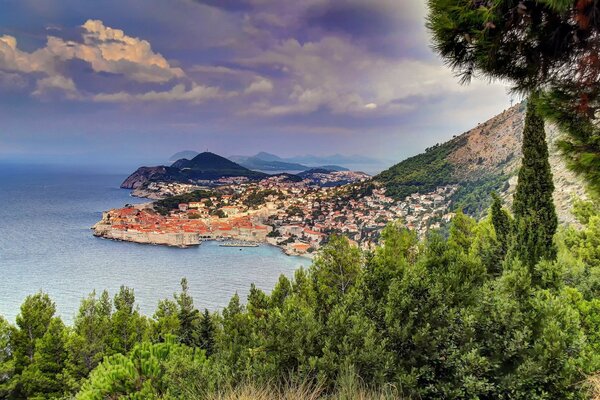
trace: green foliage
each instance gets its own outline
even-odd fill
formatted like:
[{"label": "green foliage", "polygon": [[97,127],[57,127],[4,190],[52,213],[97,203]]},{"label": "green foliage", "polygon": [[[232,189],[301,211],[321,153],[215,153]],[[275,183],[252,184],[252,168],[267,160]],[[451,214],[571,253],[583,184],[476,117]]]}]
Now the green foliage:
[{"label": "green foliage", "polygon": [[179,309],[177,314],[179,325],[177,332],[177,336],[182,343],[188,346],[197,346],[198,343],[197,328],[199,320],[199,312],[194,306],[193,299],[188,292],[188,288],[187,279],[183,278],[181,281],[181,293],[175,296],[177,304]]},{"label": "green foliage", "polygon": [[314,290],[319,311],[323,315],[329,314],[334,304],[339,303],[341,299],[356,283],[361,271],[362,256],[360,250],[349,243],[348,239],[340,236],[332,236],[329,241],[328,245],[319,253],[311,267],[310,272],[313,279]]},{"label": "green foliage", "polygon": [[584,207],[586,211],[583,217],[580,215],[581,222],[585,221],[579,229],[572,226],[561,229],[557,236],[558,250],[558,261],[565,266],[566,274],[565,278],[571,285],[576,286],[587,299],[600,298],[600,212],[596,205],[590,204],[586,207],[583,202],[577,207]]},{"label": "green foliage", "polygon": [[72,331],[68,336],[66,346],[68,354],[67,365],[67,373],[69,380],[69,384],[73,389],[77,389],[81,380],[87,377],[92,370],[99,364],[104,356],[112,352],[110,348],[112,302],[107,291],[104,291],[98,299],[94,291],[86,298],[82,300]]},{"label": "green foliage", "polygon": [[216,193],[212,191],[202,190],[197,190],[189,193],[168,197],[154,202],[153,206],[155,210],[162,214],[168,214],[169,211],[177,209],[180,203],[198,202],[203,200],[210,199],[210,197],[219,197]]},{"label": "green foliage", "polygon": [[91,400],[113,398],[136,399],[155,399],[164,398],[168,391],[166,376],[167,362],[179,353],[188,353],[192,350],[176,343],[172,338],[166,342],[155,344],[145,343],[137,344],[128,356],[117,354],[106,358],[91,374],[89,379],[83,386],[75,398],[83,400]]},{"label": "green foliage", "polygon": [[517,187],[514,196],[513,208],[515,216],[516,239],[515,252],[521,260],[531,267],[542,259],[552,260],[555,256],[556,252],[553,240],[558,224],[553,199],[554,184],[552,178],[552,174],[548,158],[548,150],[545,138],[544,122],[536,110],[535,98],[528,102],[523,138],[523,159],[519,174]]},{"label": "green foliage", "polygon": [[14,382],[13,378],[14,374],[14,369],[13,344],[15,332],[15,328],[9,324],[7,320],[0,316],[0,398],[7,398],[12,391]]},{"label": "green foliage", "polygon": [[585,177],[593,193],[600,196],[600,122],[596,111],[600,106],[600,97],[598,93],[597,84],[586,84],[569,88],[567,84],[544,93],[541,97],[540,112],[549,120],[557,124],[562,131],[568,134],[567,138],[561,139],[558,143],[559,148],[565,156],[570,169]]},{"label": "green foliage", "polygon": [[180,329],[179,313],[178,304],[174,301],[167,299],[158,302],[157,309],[153,317],[154,320],[151,327],[152,331],[151,336],[153,341],[164,341],[167,336],[176,336]]},{"label": "green foliage", "polygon": [[215,347],[215,343],[216,329],[214,325],[213,318],[210,313],[206,308],[201,318],[198,331],[199,341],[199,347],[204,350],[206,355],[209,356],[214,353]]},{"label": "green foliage", "polygon": [[[54,316],[53,305],[44,293],[27,298],[15,328],[0,318],[0,390],[5,398],[48,398],[75,395],[81,399],[129,398],[134,399],[206,398],[239,391],[250,383],[255,387],[309,387],[321,396],[346,396],[369,389],[396,387],[387,398],[582,399],[587,395],[579,383],[585,374],[600,370],[600,269],[600,216],[594,207],[580,206],[585,215],[583,227],[563,229],[557,237],[557,260],[544,260],[532,266],[505,252],[513,234],[511,218],[495,197],[489,217],[479,223],[459,212],[452,222],[447,239],[435,233],[423,241],[399,224],[390,224],[382,233],[381,245],[372,252],[364,253],[342,237],[332,237],[308,270],[298,269],[292,280],[282,275],[270,295],[252,285],[245,305],[236,293],[220,313],[199,312],[194,306],[185,278],[175,300],[161,301],[150,324],[136,312],[132,290],[123,287],[114,299],[114,311],[108,293],[84,299],[72,329],[68,329]],[[31,344],[23,339],[29,328],[36,331],[32,357],[18,371],[16,361]]]},{"label": "green foliage", "polygon": [[395,165],[380,174],[374,178],[386,187],[386,193],[391,196],[397,199],[402,199],[411,194],[416,193],[425,193],[433,191],[439,186],[457,183],[457,180],[453,176],[454,166],[448,161],[448,156],[457,148],[461,147],[466,139],[466,137],[461,136],[443,144],[429,148],[426,152],[407,159]]},{"label": "green foliage", "polygon": [[110,346],[113,352],[125,354],[129,351],[146,336],[147,324],[145,317],[141,316],[135,304],[135,297],[133,289],[121,286],[119,293],[114,296],[114,306],[115,310],[111,317],[111,341]]},{"label": "green foliage", "polygon": [[279,192],[277,190],[270,189],[266,190],[258,190],[251,193],[244,199],[244,204],[249,207],[256,207],[264,204],[266,197],[273,195],[274,196],[278,195]]},{"label": "green foliage", "polygon": [[44,335],[40,338],[36,340],[36,345],[35,354],[33,360],[23,371],[19,379],[22,390],[26,398],[30,399],[37,398],[41,399],[56,398],[62,398],[67,386],[64,373],[67,359],[66,340],[66,330],[64,325],[59,318],[53,318],[50,323]]},{"label": "green foliage", "polygon": [[505,257],[511,244],[513,229],[513,222],[511,217],[507,211],[502,206],[501,200],[496,193],[492,193],[493,202],[490,210],[491,222],[493,226],[496,238],[499,244],[498,255],[501,260]]},{"label": "green foliage", "polygon": [[25,388],[21,379],[21,375],[27,367],[33,363],[38,340],[44,336],[53,318],[55,311],[55,305],[47,294],[41,292],[27,297],[21,306],[20,313],[16,318],[17,330],[14,332],[12,340],[12,348],[14,360],[14,369],[15,381],[11,384],[14,385],[13,394],[17,398],[26,396]]}]

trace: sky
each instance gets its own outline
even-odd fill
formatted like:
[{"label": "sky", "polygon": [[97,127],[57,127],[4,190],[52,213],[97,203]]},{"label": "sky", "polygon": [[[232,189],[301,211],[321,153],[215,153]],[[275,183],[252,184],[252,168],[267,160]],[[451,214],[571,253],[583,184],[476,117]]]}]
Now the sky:
[{"label": "sky", "polygon": [[426,7],[423,0],[168,0],[103,0],[86,3],[78,0],[0,0],[0,160],[126,165],[148,165],[164,163],[172,153],[182,150],[210,151],[223,155],[250,155],[264,150],[284,157],[305,154],[361,154],[392,164],[463,132],[509,107],[511,99],[504,84],[478,80],[464,86],[431,50],[425,25]]}]

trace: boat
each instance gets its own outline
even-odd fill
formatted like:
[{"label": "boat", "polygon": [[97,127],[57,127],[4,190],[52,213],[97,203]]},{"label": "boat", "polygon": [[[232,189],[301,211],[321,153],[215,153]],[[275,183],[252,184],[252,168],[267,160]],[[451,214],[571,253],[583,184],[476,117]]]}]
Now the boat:
[{"label": "boat", "polygon": [[250,242],[227,242],[225,243],[219,244],[219,246],[224,247],[259,247],[259,244]]}]

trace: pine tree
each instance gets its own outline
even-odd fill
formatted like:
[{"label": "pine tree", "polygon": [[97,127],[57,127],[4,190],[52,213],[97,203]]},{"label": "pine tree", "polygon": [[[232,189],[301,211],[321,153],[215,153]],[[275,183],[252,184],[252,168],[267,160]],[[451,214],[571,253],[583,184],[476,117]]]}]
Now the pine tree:
[{"label": "pine tree", "polygon": [[109,295],[107,291],[103,291],[99,299],[93,291],[87,298],[82,300],[78,314],[75,319],[73,331],[68,340],[67,344],[68,354],[68,373],[71,380],[70,385],[73,389],[77,389],[81,380],[88,376],[91,370],[97,366],[110,351],[111,322],[112,304]]},{"label": "pine tree", "polygon": [[48,295],[42,292],[27,297],[21,306],[20,313],[16,319],[17,329],[13,337],[14,374],[15,378],[12,396],[16,398],[22,398],[26,397],[23,392],[24,388],[21,382],[20,376],[27,367],[33,362],[35,354],[37,341],[42,338],[48,329],[55,312],[55,306]]},{"label": "pine tree", "polygon": [[199,318],[199,311],[194,306],[193,299],[188,292],[188,285],[186,277],[181,279],[181,287],[182,289],[180,294],[175,296],[179,309],[178,315],[179,321],[179,327],[178,336],[181,343],[190,346],[196,346],[198,341],[197,334],[197,326]]},{"label": "pine tree", "polygon": [[48,398],[60,398],[64,394],[66,386],[65,383],[64,370],[67,358],[66,341],[66,329],[60,318],[54,317],[50,323],[47,330],[43,336],[36,341],[36,351],[32,362],[23,372],[20,378],[20,383],[27,398],[39,397]]},{"label": "pine tree", "polygon": [[119,292],[114,298],[115,311],[112,315],[111,320],[112,336],[111,334],[112,343],[111,350],[119,353],[126,354],[133,348],[136,343],[140,342],[145,332],[145,321],[135,306],[135,296],[133,290],[122,285]]},{"label": "pine tree", "polygon": [[159,301],[156,312],[153,317],[152,336],[153,341],[164,341],[169,336],[176,336],[180,329],[179,316],[178,318],[179,309],[178,304],[172,300],[167,299]]},{"label": "pine tree", "polygon": [[473,229],[475,225],[475,220],[467,216],[461,211],[458,211],[452,220],[450,228],[450,233],[448,243],[457,247],[466,253],[468,253],[474,238]]},{"label": "pine tree", "polygon": [[528,102],[523,138],[522,150],[523,156],[516,191],[514,196],[513,209],[516,225],[516,238],[515,249],[516,253],[524,263],[532,267],[542,259],[552,260],[556,254],[553,238],[557,228],[558,223],[552,196],[554,186],[548,156],[548,149],[545,137],[544,120],[537,112],[534,95]]},{"label": "pine tree", "polygon": [[199,335],[200,347],[205,351],[207,356],[212,355],[214,351],[215,341],[215,329],[211,315],[207,309],[205,309],[200,321],[199,330]]}]

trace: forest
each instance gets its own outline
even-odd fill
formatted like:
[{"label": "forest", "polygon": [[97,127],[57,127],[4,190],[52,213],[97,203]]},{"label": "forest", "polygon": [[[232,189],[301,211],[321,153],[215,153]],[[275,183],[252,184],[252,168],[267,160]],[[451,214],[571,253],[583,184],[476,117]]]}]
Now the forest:
[{"label": "forest", "polygon": [[578,202],[575,210],[582,228],[561,228],[556,236],[555,259],[532,263],[515,255],[515,218],[495,201],[487,218],[479,222],[460,213],[454,218],[447,239],[435,233],[423,241],[398,224],[389,224],[383,236],[383,245],[370,253],[363,253],[342,237],[334,237],[308,270],[299,269],[291,280],[282,275],[269,295],[253,286],[245,303],[235,294],[223,312],[198,311],[189,295],[186,279],[181,280],[181,291],[159,303],[152,317],[141,315],[136,307],[133,289],[123,287],[112,299],[106,291],[83,299],[72,326],[64,326],[47,294],[40,292],[25,298],[15,325],[0,319],[0,397],[16,399],[55,398],[102,399],[110,398],[163,399],[217,398],[249,386],[277,391],[303,390],[334,398],[344,398],[343,393],[369,392],[374,398],[501,398],[531,399],[584,398],[589,394],[588,377],[600,368],[600,212],[593,202]]}]

